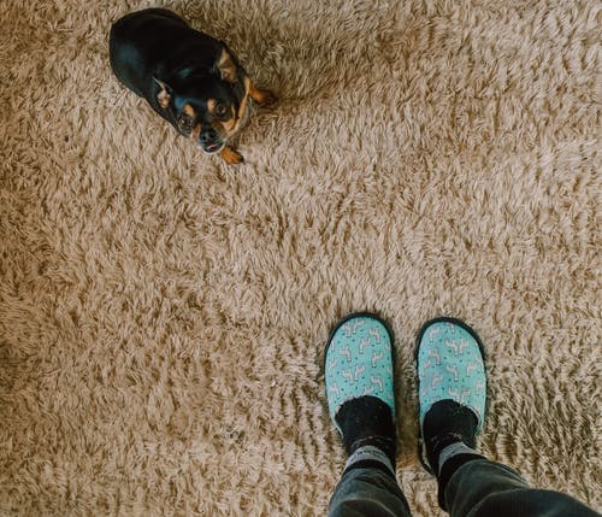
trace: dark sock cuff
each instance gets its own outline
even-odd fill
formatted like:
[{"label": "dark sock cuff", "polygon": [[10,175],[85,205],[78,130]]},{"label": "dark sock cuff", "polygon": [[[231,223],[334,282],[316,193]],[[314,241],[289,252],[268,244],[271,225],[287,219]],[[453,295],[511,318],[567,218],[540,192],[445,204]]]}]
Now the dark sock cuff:
[{"label": "dark sock cuff", "polygon": [[474,441],[470,444],[466,444],[466,439],[462,434],[452,433],[447,433],[449,434],[439,435],[434,437],[428,442],[427,451],[427,455],[430,466],[435,475],[439,475],[439,463],[441,452],[450,445],[457,443],[461,443],[471,448],[475,447]]},{"label": "dark sock cuff", "polygon": [[377,436],[369,436],[355,441],[347,450],[348,455],[350,456],[360,448],[369,445],[376,447],[385,453],[392,465],[395,465],[396,455],[396,441],[395,437],[390,437],[375,435]]},{"label": "dark sock cuff", "polygon": [[353,470],[358,469],[376,469],[386,473],[393,479],[396,479],[394,472],[386,465],[382,461],[367,459],[354,463],[344,470],[343,476],[344,475]]}]

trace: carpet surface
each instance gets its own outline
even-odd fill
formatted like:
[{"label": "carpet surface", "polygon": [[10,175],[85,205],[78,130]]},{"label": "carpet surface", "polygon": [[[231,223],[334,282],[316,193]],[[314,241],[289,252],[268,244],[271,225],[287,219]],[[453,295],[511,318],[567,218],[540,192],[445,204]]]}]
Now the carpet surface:
[{"label": "carpet surface", "polygon": [[[298,0],[221,0],[160,2],[59,0],[1,0],[0,5],[0,143],[0,515],[129,515],[323,515],[346,458],[327,416],[321,363],[328,332],[340,317],[354,310],[376,311],[389,321],[396,335],[399,445],[398,476],[415,515],[438,516],[435,483],[416,462],[417,398],[413,351],[416,334],[425,320],[442,314],[463,318],[481,335],[487,352],[490,409],[480,447],[490,458],[508,463],[536,486],[565,491],[600,510],[601,356],[601,256],[600,33],[602,5],[597,1]],[[107,60],[110,23],[126,13],[153,5],[168,6],[208,33],[228,42],[257,83],[275,90],[280,100],[274,107],[258,109],[237,141],[247,163],[233,167],[201,154],[113,77]]]}]

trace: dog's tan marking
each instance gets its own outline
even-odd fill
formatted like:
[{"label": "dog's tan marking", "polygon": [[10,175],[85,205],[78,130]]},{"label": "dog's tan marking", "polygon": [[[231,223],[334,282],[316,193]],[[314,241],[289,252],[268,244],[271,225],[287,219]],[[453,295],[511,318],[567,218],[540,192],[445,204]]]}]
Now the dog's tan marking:
[{"label": "dog's tan marking", "polygon": [[215,99],[211,98],[210,97],[207,101],[207,108],[209,112],[209,113],[213,114],[215,111],[217,105],[217,101]]},{"label": "dog's tan marking", "polygon": [[234,123],[233,125],[230,125],[231,129],[228,129],[228,137],[237,132],[242,122],[247,108],[247,104],[251,82],[249,78],[245,76],[244,80],[245,88],[245,92],[242,100],[240,104],[238,112],[233,119]]},{"label": "dog's tan marking", "polygon": [[201,124],[197,124],[191,132],[190,136],[191,140],[195,141],[195,143],[198,139],[200,135],[202,127],[201,128]]},{"label": "dog's tan marking", "polygon": [[170,102],[171,96],[167,90],[166,84],[156,78],[153,78],[157,84],[161,87],[161,91],[157,95],[157,100],[160,106],[164,109],[168,108]]},{"label": "dog's tan marking", "polygon": [[223,49],[217,63],[217,67],[220,72],[221,78],[223,80],[234,84],[237,80],[236,73],[237,69],[230,55],[225,48]]},{"label": "dog's tan marking", "polygon": [[276,101],[276,97],[271,91],[257,88],[251,83],[249,90],[249,94],[251,98],[261,106],[268,105]]},{"label": "dog's tan marking", "polygon": [[236,114],[234,106],[231,106],[231,117],[228,119],[222,122],[223,127],[229,136],[230,135],[231,135],[235,129],[237,121]]},{"label": "dog's tan marking", "polygon": [[185,114],[193,119],[197,116],[196,115],[194,108],[188,103],[184,105],[182,110]]},{"label": "dog's tan marking", "polygon": [[226,146],[218,153],[226,163],[230,165],[240,164],[244,161],[243,157],[239,153],[235,151],[230,147]]},{"label": "dog's tan marking", "polygon": [[157,100],[158,100],[160,106],[164,109],[168,108],[170,102],[171,96],[168,94],[166,90],[162,90],[157,96]]}]

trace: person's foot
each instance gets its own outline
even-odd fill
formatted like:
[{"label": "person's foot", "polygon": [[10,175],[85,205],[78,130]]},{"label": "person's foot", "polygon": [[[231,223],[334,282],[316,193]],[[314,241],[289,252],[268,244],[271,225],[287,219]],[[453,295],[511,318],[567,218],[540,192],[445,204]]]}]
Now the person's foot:
[{"label": "person's foot", "polygon": [[[417,360],[419,391],[420,428],[421,432],[419,448],[420,457],[426,469],[432,473],[438,474],[445,459],[440,457],[443,450],[456,454],[460,452],[470,455],[474,450],[477,434],[482,430],[486,407],[486,375],[481,341],[473,330],[461,321],[450,318],[441,318],[427,323],[423,328],[418,339]],[[453,444],[464,444],[457,447],[448,448]]]},{"label": "person's foot", "polygon": [[351,455],[361,447],[373,446],[384,452],[393,467],[395,463],[395,447],[396,443],[393,362],[393,341],[391,333],[385,323],[374,315],[366,313],[358,313],[349,316],[340,321],[332,332],[328,342],[325,357],[325,380],[329,411],[331,419],[341,434],[347,454]]}]

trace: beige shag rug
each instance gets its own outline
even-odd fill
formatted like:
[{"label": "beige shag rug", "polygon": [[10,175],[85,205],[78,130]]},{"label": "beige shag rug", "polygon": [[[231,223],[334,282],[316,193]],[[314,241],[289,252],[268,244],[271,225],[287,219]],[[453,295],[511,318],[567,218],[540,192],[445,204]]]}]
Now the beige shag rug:
[{"label": "beige shag rug", "polygon": [[212,35],[226,40],[258,83],[278,92],[279,104],[258,111],[237,142],[248,163],[235,168],[202,155],[114,78],[109,67],[107,41],[110,24],[123,14],[158,3],[129,1],[2,0],[0,7],[0,359],[0,514],[35,516],[323,515],[344,463],[344,453],[326,412],[321,361],[330,327],[348,311],[376,310],[390,321],[396,335],[400,415],[398,476],[415,515],[438,516],[434,481],[421,470],[416,458],[417,400],[413,350],[415,336],[423,321],[444,313],[465,319],[483,337],[489,358],[490,413],[480,447],[490,458],[511,464],[536,486],[565,491],[600,509],[601,263],[600,40],[601,4],[593,0],[558,1],[334,0],[217,0],[160,2]]}]

